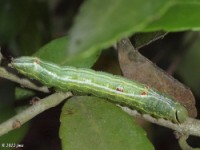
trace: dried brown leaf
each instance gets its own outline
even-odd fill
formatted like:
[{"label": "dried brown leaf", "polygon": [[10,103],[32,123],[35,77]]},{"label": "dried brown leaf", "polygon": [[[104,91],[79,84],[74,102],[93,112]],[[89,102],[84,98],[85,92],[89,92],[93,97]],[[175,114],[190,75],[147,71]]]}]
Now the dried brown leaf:
[{"label": "dried brown leaf", "polygon": [[196,117],[197,115],[197,111],[195,105],[195,99],[190,89],[185,86],[177,80],[172,77],[159,68],[146,58],[139,53],[133,46],[129,40],[130,39],[124,39],[117,43],[119,60],[120,66],[124,76],[130,79],[132,79],[140,82],[156,89],[161,92],[171,96],[173,98],[179,102],[187,108],[190,117]]}]

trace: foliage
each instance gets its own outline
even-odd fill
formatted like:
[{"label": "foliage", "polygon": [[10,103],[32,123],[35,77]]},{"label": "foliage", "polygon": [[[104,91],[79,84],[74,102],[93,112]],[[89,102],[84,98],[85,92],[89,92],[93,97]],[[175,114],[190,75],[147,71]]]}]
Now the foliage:
[{"label": "foliage", "polygon": [[[5,57],[28,55],[33,55],[53,62],[62,65],[68,65],[87,68],[101,68],[105,66],[109,66],[113,69],[113,61],[109,60],[118,54],[113,50],[109,50],[109,48],[116,45],[116,42],[126,37],[130,37],[136,48],[144,47],[148,49],[149,44],[156,40],[164,37],[166,33],[179,32],[182,33],[170,34],[180,38],[171,41],[171,44],[159,44],[155,42],[153,46],[157,44],[157,49],[158,55],[164,53],[167,59],[161,66],[166,66],[169,61],[177,63],[176,60],[182,64],[177,66],[179,78],[192,88],[199,97],[199,84],[200,86],[199,69],[200,64],[198,48],[199,46],[199,33],[195,32],[200,30],[200,0],[113,0],[101,1],[97,0],[73,1],[74,0],[66,1],[62,0],[56,1],[26,0],[21,0],[19,3],[14,0],[1,0],[0,5],[0,41],[2,52]],[[113,149],[120,148],[124,144],[124,149],[153,149],[151,143],[145,135],[145,131],[123,111],[108,103],[93,97],[86,96],[84,97],[74,97],[66,101],[62,109],[60,133],[63,149],[75,149],[74,146],[78,149],[94,149],[94,147],[101,149]],[[15,90],[8,90],[9,95],[13,95],[12,100],[8,101],[9,97],[1,96],[0,113],[2,115],[8,116],[15,113],[13,110],[27,102],[27,97],[16,101],[14,97]],[[26,126],[15,132],[20,132],[15,134],[17,139],[9,142],[18,142],[23,138],[28,127]],[[149,53],[156,55],[156,52],[149,47]],[[40,93],[30,93],[41,97],[46,96]],[[13,137],[13,132],[6,135],[8,139]],[[1,82],[2,89],[8,82]],[[0,144],[6,142],[0,137]],[[105,54],[113,57],[106,59]],[[192,106],[195,102],[187,102]],[[72,115],[70,114],[68,109],[72,109]],[[146,124],[147,128],[151,128],[150,124]],[[132,69],[126,67],[125,71]],[[170,35],[165,38],[171,39]],[[85,138],[82,142],[80,138]],[[97,65],[102,64],[103,59],[104,65]],[[64,111],[68,112],[67,116]],[[152,136],[157,134],[155,132]]]}]

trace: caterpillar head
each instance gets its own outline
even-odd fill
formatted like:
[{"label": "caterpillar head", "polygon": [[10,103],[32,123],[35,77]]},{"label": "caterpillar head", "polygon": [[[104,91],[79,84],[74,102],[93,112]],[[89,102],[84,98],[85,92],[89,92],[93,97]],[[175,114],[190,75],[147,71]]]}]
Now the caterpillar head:
[{"label": "caterpillar head", "polygon": [[38,74],[39,70],[41,70],[40,61],[37,57],[30,57],[22,56],[24,57],[20,57],[12,60],[11,65],[11,67],[15,68],[16,70],[25,75],[29,77],[34,78],[35,75]]},{"label": "caterpillar head", "polygon": [[179,104],[177,104],[176,109],[176,115],[175,113],[176,117],[176,122],[183,123],[186,119],[188,116],[188,110],[187,112],[186,108]]}]

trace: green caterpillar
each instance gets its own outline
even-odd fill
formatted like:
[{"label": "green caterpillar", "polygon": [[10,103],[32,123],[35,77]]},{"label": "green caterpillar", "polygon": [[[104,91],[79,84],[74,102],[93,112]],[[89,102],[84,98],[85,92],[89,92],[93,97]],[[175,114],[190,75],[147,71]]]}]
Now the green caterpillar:
[{"label": "green caterpillar", "polygon": [[15,68],[21,73],[29,77],[37,80],[49,87],[53,87],[61,91],[67,91],[71,90],[91,94],[99,97],[108,99],[113,102],[122,104],[131,108],[133,108],[143,113],[149,114],[157,118],[163,118],[172,121],[176,123],[181,123],[185,121],[188,115],[187,110],[181,105],[177,102],[153,89],[147,87],[147,86],[131,80],[126,79],[122,77],[113,75],[107,73],[94,71],[90,69],[77,68],[73,67],[62,67],[52,63],[45,61],[39,59],[35,57],[22,57],[14,59],[10,64]]}]

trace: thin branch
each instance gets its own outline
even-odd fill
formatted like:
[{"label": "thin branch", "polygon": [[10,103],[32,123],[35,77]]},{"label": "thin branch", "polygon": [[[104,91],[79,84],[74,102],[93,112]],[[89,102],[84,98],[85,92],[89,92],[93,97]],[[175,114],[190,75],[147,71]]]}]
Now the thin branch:
[{"label": "thin branch", "polygon": [[187,135],[183,135],[179,137],[179,141],[178,141],[180,146],[182,150],[193,150],[193,148],[192,147],[188,145],[187,141],[188,137]]},{"label": "thin branch", "polygon": [[10,73],[4,68],[0,67],[0,77],[7,79],[20,84],[21,86],[29,88],[35,90],[46,93],[50,92],[49,91],[49,89],[45,86],[39,87],[30,81],[31,80],[26,79],[22,79],[15,75]]},{"label": "thin branch", "polygon": [[186,135],[192,135],[200,137],[200,120],[195,119],[191,118],[187,118],[187,119],[184,123],[180,124],[175,124],[167,120],[161,119],[156,119],[152,117],[151,116],[146,114],[142,115],[136,111],[126,107],[122,107],[120,106],[122,109],[123,110],[129,114],[133,116],[138,118],[142,118],[152,123],[169,128]]},{"label": "thin branch", "polygon": [[0,125],[0,136],[1,136],[6,133],[17,128],[21,127],[21,125],[25,123],[37,115],[48,109],[52,107],[54,107],[59,104],[64,100],[69,97],[73,95],[72,94],[71,92],[64,93],[60,92],[59,93],[55,93],[37,102],[36,103],[25,110],[1,124]]}]

